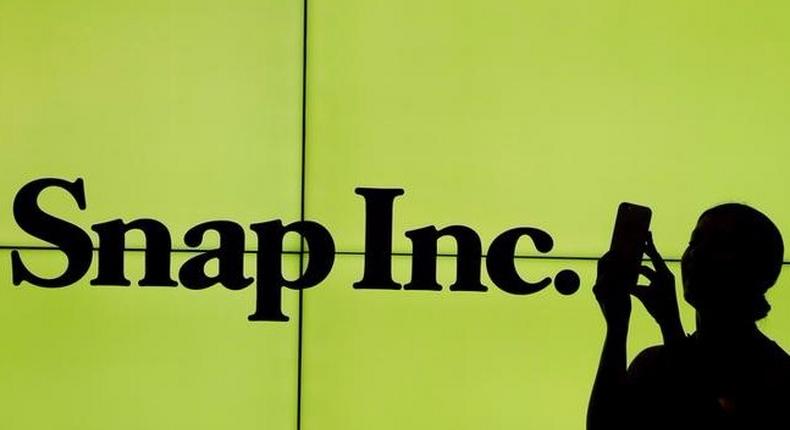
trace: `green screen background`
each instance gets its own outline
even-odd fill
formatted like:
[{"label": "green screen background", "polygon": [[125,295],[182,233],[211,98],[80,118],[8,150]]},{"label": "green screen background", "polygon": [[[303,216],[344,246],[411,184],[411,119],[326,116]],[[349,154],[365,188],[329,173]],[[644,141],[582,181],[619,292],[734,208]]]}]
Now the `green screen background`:
[{"label": "green screen background", "polygon": [[[701,210],[724,201],[742,201],[762,209],[786,232],[790,216],[786,195],[790,106],[788,6],[781,2],[664,2],[660,3],[523,1],[310,1],[308,27],[305,163],[302,167],[302,2],[274,0],[182,1],[2,1],[0,7],[0,221],[0,342],[0,419],[7,428],[244,428],[293,429],[297,427],[298,348],[302,345],[301,427],[305,429],[498,428],[581,429],[603,335],[603,322],[591,293],[594,261],[607,247],[617,203],[626,199],[652,206],[656,244],[667,258],[678,259]],[[285,291],[284,307],[289,323],[248,323],[254,290],[89,287],[96,263],[82,282],[60,290],[10,285],[10,248],[42,245],[15,225],[10,204],[21,185],[40,177],[85,178],[88,209],[80,212],[61,192],[42,195],[43,207],[83,227],[110,219],[157,218],[170,228],[176,248],[186,249],[180,239],[190,226],[211,219],[231,219],[243,225],[271,219],[299,220],[301,213],[329,228],[340,251],[331,274],[321,285],[304,292],[300,316],[297,292]],[[394,249],[412,251],[403,231],[427,225],[465,224],[476,229],[486,247],[498,233],[515,226],[539,226],[554,237],[553,259],[518,259],[519,272],[527,279],[539,279],[569,267],[581,274],[582,288],[573,296],[560,296],[552,287],[531,296],[511,296],[492,287],[488,293],[360,291],[350,287],[362,274],[364,202],[352,192],[356,186],[402,187],[407,193],[395,201]],[[785,348],[790,345],[790,293],[786,272],[768,296],[774,309],[760,327]],[[661,339],[643,309],[635,305],[628,355]],[[58,274],[66,264],[57,250],[23,250],[23,258],[38,274]],[[142,274],[141,252],[127,253],[127,276],[135,282]],[[453,280],[455,259],[439,259],[439,280],[446,286]],[[410,258],[395,257],[394,278],[409,281]],[[693,331],[693,313],[683,304],[685,330]],[[283,260],[291,275],[298,272],[298,255]],[[536,254],[526,240],[517,251],[525,258]],[[246,256],[246,275],[254,276],[254,253]],[[190,252],[174,253],[173,273]],[[142,236],[130,235],[128,247],[142,246]],[[455,253],[452,241],[442,241],[440,251]],[[290,236],[287,249],[298,251],[298,239]],[[258,247],[248,230],[247,250]]]}]

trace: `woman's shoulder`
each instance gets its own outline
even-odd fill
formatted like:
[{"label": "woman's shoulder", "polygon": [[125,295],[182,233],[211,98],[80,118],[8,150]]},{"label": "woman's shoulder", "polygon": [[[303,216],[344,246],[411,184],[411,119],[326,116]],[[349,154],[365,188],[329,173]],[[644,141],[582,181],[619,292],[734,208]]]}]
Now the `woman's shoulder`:
[{"label": "woman's shoulder", "polygon": [[[645,348],[636,355],[628,367],[627,371],[628,377],[636,382],[653,380],[661,382],[665,378],[673,376],[678,377],[690,373],[698,372],[700,367],[711,367],[700,361],[705,356],[701,353],[697,337],[693,334],[685,337],[671,345],[655,345]],[[754,372],[753,376],[766,376],[775,384],[790,387],[790,355],[774,341],[761,334],[756,342],[742,348],[739,355],[745,358],[737,360]],[[729,359],[733,357],[721,357]]]},{"label": "woman's shoulder", "polygon": [[782,384],[786,387],[790,382],[790,355],[780,346],[774,341],[765,336],[760,349],[762,362],[760,364],[763,371],[771,374],[770,376],[774,383]]},{"label": "woman's shoulder", "polygon": [[629,366],[629,370],[655,366],[666,360],[668,354],[666,345],[654,345],[644,349],[636,355]]},{"label": "woman's shoulder", "polygon": [[671,344],[660,344],[647,347],[638,353],[631,362],[627,369],[627,376],[631,383],[636,384],[659,385],[671,384],[689,376],[699,364],[693,335],[687,335]]},{"label": "woman's shoulder", "polygon": [[671,347],[662,344],[648,347],[644,349],[635,356],[628,367],[627,372],[629,379],[636,383],[652,380],[661,380],[672,367],[678,364],[677,356],[685,348],[681,346]]}]

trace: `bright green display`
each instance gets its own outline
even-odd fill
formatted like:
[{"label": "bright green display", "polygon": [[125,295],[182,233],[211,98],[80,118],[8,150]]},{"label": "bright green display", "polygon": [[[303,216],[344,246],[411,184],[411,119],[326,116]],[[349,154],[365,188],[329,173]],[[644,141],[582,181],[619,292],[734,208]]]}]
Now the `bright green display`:
[{"label": "bright green display", "polygon": [[[190,1],[170,0],[50,1],[0,0],[0,203],[0,246],[45,245],[22,232],[13,222],[12,199],[22,185],[39,177],[84,178],[88,210],[80,212],[68,194],[54,190],[42,196],[43,208],[88,230],[91,224],[112,219],[156,218],[169,226],[175,248],[185,248],[181,236],[191,226],[210,219],[230,219],[243,224],[270,219],[298,220],[300,180],[301,3],[276,1]],[[9,251],[0,252],[0,344],[0,403],[4,404],[0,427],[11,429],[146,429],[293,428],[296,422],[298,325],[292,324],[254,325],[245,319],[254,309],[254,290],[229,291],[219,287],[200,292],[177,288],[139,288],[141,253],[127,253],[127,273],[133,287],[90,287],[87,282],[95,276],[96,263],[81,283],[58,290],[11,285]],[[23,257],[40,275],[61,273],[66,263],[60,252],[23,252]],[[297,292],[284,293],[284,312],[298,317]],[[142,234],[130,233],[127,246],[143,246]],[[190,254],[173,256],[173,275],[181,264]],[[247,256],[246,275],[254,276],[254,255]],[[297,257],[286,257],[286,268],[298,270]],[[248,229],[247,249],[258,246]],[[216,237],[208,235],[205,247],[212,247]]]},{"label": "bright green display", "polygon": [[[247,322],[246,317],[252,310],[254,290],[229,291],[220,287],[202,291],[162,287],[90,287],[87,281],[56,291],[29,286],[12,287],[8,280],[0,290],[0,317],[3,352],[0,362],[0,400],[5,405],[2,420],[4,428],[33,429],[53,428],[70,429],[169,429],[182,427],[200,429],[233,428],[292,428],[296,414],[297,328],[294,324],[255,325]],[[32,268],[42,275],[54,275],[62,271],[60,254],[53,251],[26,251],[22,255]],[[139,279],[142,273],[142,253],[126,253],[127,273],[131,279]],[[297,294],[289,291],[283,298],[285,312],[298,315]],[[298,273],[297,257],[285,257],[284,264],[290,274]],[[4,274],[8,276],[9,251],[0,253]],[[182,263],[189,254],[179,254],[173,258],[174,265]],[[247,267],[254,267],[254,257],[246,258]],[[88,276],[95,276],[95,268]]]},{"label": "bright green display", "polygon": [[[231,219],[244,224],[273,218],[298,219],[300,181],[301,4],[291,2],[236,0],[227,1],[131,0],[53,2],[4,0],[0,5],[0,137],[3,185],[0,195],[4,217],[10,216],[13,196],[23,184],[40,177],[55,176],[70,180],[82,177],[86,182],[87,211],[79,212],[70,198],[54,193],[43,197],[44,207],[83,226],[120,217],[127,220],[146,216],[164,221],[173,232],[175,247],[185,248],[180,238],[190,226],[211,219]],[[39,245],[8,221],[0,224],[0,240],[4,244]],[[131,236],[128,246],[142,246],[142,239]],[[254,248],[251,235],[247,247]]]},{"label": "bright green display", "polygon": [[[790,109],[785,96],[790,88],[787,19],[790,7],[783,2],[709,4],[702,2],[674,1],[640,5],[627,2],[488,1],[378,2],[342,0],[311,2],[308,182],[308,216],[322,220],[336,235],[340,249],[362,249],[362,199],[349,198],[355,185],[404,187],[407,194],[396,203],[396,229],[400,231],[424,225],[468,224],[478,229],[486,244],[505,228],[518,225],[542,226],[556,238],[555,255],[598,257],[608,242],[617,203],[625,199],[654,207],[653,228],[658,248],[671,257],[679,257],[701,210],[727,200],[744,201],[762,209],[781,226],[790,216],[785,189],[790,180],[787,162],[790,158]],[[401,233],[396,236],[396,250],[409,252],[409,241]]]},{"label": "bright green display", "polygon": [[[337,261],[334,272],[322,287],[305,292],[303,428],[318,429],[487,428],[538,428],[583,429],[586,409],[604,335],[604,323],[589,288],[595,276],[595,262],[518,260],[517,268],[524,278],[534,281],[570,266],[585,280],[583,289],[573,296],[561,296],[551,288],[531,296],[514,296],[498,291],[488,279],[483,282],[492,288],[486,293],[351,290],[350,285],[362,270],[362,257],[343,257]],[[786,272],[779,280],[779,286],[769,297],[774,311],[760,325],[766,334],[782,345],[790,345],[790,278]],[[647,346],[660,343],[660,332],[641,305],[634,302],[628,355],[630,359]],[[455,259],[441,258],[438,265],[440,281],[447,285],[454,280]],[[406,282],[409,278],[409,260],[404,257],[394,259],[395,281]],[[681,313],[686,332],[694,331],[693,310],[682,302]],[[679,279],[679,266],[669,265]]]},{"label": "bright green display", "polygon": [[[776,222],[790,244],[789,168],[790,7],[783,2],[692,2],[420,1],[309,0],[305,180],[302,185],[302,2],[273,0],[186,1],[182,0],[0,1],[0,234],[0,342],[1,427],[19,429],[296,429],[300,341],[302,352],[301,430],[438,429],[578,429],[582,427],[604,333],[603,319],[591,293],[597,257],[608,248],[617,204],[627,200],[654,208],[652,228],[659,251],[672,260],[679,259],[700,212],[726,200],[757,206]],[[155,218],[167,225],[179,250],[185,230],[206,220],[232,220],[246,228],[245,275],[256,276],[254,250],[260,245],[248,227],[253,221],[314,219],[330,230],[339,253],[328,279],[304,293],[301,316],[297,291],[283,291],[283,310],[290,322],[249,323],[245,317],[254,311],[254,285],[244,290],[139,287],[143,254],[127,251],[128,288],[90,286],[97,262],[80,283],[58,290],[11,285],[10,247],[47,245],[21,231],[13,220],[12,199],[23,184],[40,177],[84,178],[88,210],[80,211],[66,194],[50,191],[42,197],[42,207],[90,232],[90,224],[115,219]],[[394,251],[412,252],[404,231],[426,226],[468,225],[480,234],[484,252],[499,233],[517,226],[540,227],[554,238],[551,256],[571,259],[518,259],[519,274],[532,281],[572,268],[582,277],[580,290],[564,297],[551,286],[534,295],[516,296],[500,291],[481,270],[488,293],[353,290],[363,273],[364,241],[364,200],[353,192],[359,186],[403,188],[406,194],[394,200]],[[781,345],[790,349],[790,280],[786,271],[768,297],[774,309],[760,327]],[[628,357],[660,341],[659,331],[640,305],[634,305]],[[67,264],[61,252],[24,250],[23,258],[37,274],[58,275]],[[438,264],[439,280],[445,287],[454,281],[455,258],[441,257]],[[409,282],[410,257],[394,257],[394,281]],[[282,258],[291,280],[298,275],[298,254]],[[685,331],[694,331],[693,311],[681,301]],[[525,238],[516,252],[533,257],[537,252]],[[173,254],[172,274],[192,254]],[[455,253],[453,240],[441,239],[440,252]],[[132,233],[126,246],[143,247],[142,235]],[[287,251],[298,251],[298,238],[288,234]],[[210,234],[203,248],[216,246]]]},{"label": "bright green display", "polygon": [[[373,2],[341,0],[311,2],[307,213],[333,230],[340,249],[359,251],[364,247],[363,200],[351,194],[355,186],[403,187],[407,193],[396,200],[394,247],[403,253],[412,250],[404,231],[427,225],[467,224],[480,232],[485,249],[498,233],[519,224],[543,228],[555,238],[554,256],[597,257],[607,249],[618,202],[625,200],[652,206],[655,242],[666,258],[679,258],[701,211],[724,201],[742,201],[760,208],[778,224],[790,242],[790,207],[785,189],[790,182],[790,107],[787,103],[790,31],[786,24],[790,9],[784,2],[672,2],[440,1]],[[591,293],[595,266],[582,261],[522,262],[523,274],[535,280],[568,267],[580,273],[583,286],[575,296],[563,297],[551,288],[533,296],[515,297],[496,290],[481,294],[353,291],[350,286],[362,272],[361,258],[341,259],[325,286],[305,293],[305,374],[303,420],[307,429],[493,428],[581,429],[603,338],[603,321]],[[790,348],[790,286],[785,275],[769,296],[774,309],[761,327],[782,345]],[[659,333],[641,306],[635,305],[628,356],[660,340]],[[409,261],[400,261],[396,282],[408,282]],[[690,308],[682,302],[686,331],[695,329]],[[518,253],[534,256],[534,247],[525,239]],[[453,266],[445,263],[445,287],[452,281]],[[453,240],[443,240],[439,249],[454,253]]]}]

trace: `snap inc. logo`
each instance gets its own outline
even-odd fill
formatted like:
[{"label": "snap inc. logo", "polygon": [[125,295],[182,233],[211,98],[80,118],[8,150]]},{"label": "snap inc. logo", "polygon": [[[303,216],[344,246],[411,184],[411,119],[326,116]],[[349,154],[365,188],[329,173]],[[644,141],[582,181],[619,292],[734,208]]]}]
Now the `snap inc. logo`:
[{"label": "snap inc. logo", "polygon": [[[231,290],[240,290],[252,284],[255,279],[244,275],[243,265],[245,233],[242,226],[230,220],[214,220],[195,225],[184,234],[183,242],[189,248],[199,248],[207,231],[214,231],[219,237],[218,248],[204,251],[199,250],[178,269],[178,283],[171,276],[172,240],[168,228],[159,220],[144,218],[126,222],[118,218],[90,226],[98,237],[97,276],[89,282],[94,286],[131,286],[124,272],[125,235],[132,230],[141,231],[145,236],[144,275],[137,284],[142,287],[175,287],[179,285],[189,289],[200,290],[219,284]],[[363,273],[361,279],[353,284],[354,289],[418,290],[439,291],[444,287],[437,282],[437,242],[440,237],[452,237],[457,243],[456,278],[448,290],[462,292],[486,292],[489,288],[481,282],[482,244],[479,235],[469,226],[453,225],[437,228],[431,225],[404,232],[412,244],[411,280],[403,286],[392,279],[392,238],[394,200],[405,192],[401,188],[360,188],[355,190],[365,201],[365,244]],[[301,220],[285,224],[279,219],[248,225],[257,237],[256,264],[256,301],[254,311],[247,319],[251,321],[289,321],[281,306],[282,288],[301,290],[319,285],[331,271],[335,257],[334,239],[326,228],[315,221]],[[80,178],[72,182],[57,178],[41,178],[24,185],[15,196],[13,210],[16,223],[25,232],[58,248],[67,258],[67,267],[58,277],[46,278],[34,274],[25,264],[18,250],[11,251],[12,279],[14,286],[26,282],[40,287],[57,288],[69,286],[81,280],[92,265],[93,243],[89,234],[77,225],[47,213],[38,204],[38,196],[48,188],[60,189],[71,196],[80,210],[87,210],[84,181]],[[572,294],[579,289],[580,279],[574,271],[567,269],[533,282],[523,279],[516,270],[514,253],[518,242],[523,236],[530,240],[538,252],[545,254],[553,249],[553,240],[547,232],[534,227],[518,227],[504,231],[493,240],[485,255],[486,269],[491,280],[499,289],[511,294],[524,295],[541,291],[552,283],[561,294]],[[296,233],[304,240],[309,256],[303,271],[296,279],[285,279],[282,268],[283,242],[286,233]],[[215,259],[218,269],[215,275],[206,275],[206,265]]]}]

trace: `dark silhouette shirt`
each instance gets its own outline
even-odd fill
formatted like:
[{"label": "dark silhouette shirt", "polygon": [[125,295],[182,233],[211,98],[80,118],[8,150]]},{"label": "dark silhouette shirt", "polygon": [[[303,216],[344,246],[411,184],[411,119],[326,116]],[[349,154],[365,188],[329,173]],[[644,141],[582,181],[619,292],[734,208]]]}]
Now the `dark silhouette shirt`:
[{"label": "dark silhouette shirt", "polygon": [[726,349],[730,352],[713,352],[703,349],[696,334],[687,337],[672,347],[654,346],[642,351],[629,366],[624,409],[628,427],[638,429],[750,429],[790,429],[790,357],[774,342],[758,332],[748,339]]}]

